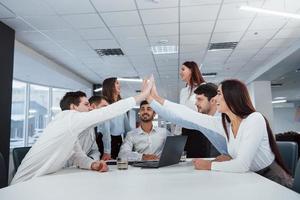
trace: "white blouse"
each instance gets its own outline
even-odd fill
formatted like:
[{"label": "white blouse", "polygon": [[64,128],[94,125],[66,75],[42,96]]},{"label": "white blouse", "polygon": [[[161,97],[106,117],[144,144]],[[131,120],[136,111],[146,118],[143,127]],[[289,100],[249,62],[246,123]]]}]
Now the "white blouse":
[{"label": "white blouse", "polygon": [[186,87],[181,89],[180,94],[180,104],[184,105],[193,110],[197,111],[197,106],[195,105],[196,101],[196,93],[195,95],[194,90],[198,87],[196,86],[194,87],[191,93],[190,92],[190,86],[188,86]]}]

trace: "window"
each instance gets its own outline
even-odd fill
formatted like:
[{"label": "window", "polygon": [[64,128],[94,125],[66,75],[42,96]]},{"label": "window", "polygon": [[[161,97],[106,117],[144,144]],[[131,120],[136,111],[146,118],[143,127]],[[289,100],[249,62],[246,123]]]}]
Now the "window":
[{"label": "window", "polygon": [[25,108],[26,100],[25,102],[26,96],[26,83],[19,82],[14,80],[13,83],[12,99],[11,118],[11,131],[10,144],[11,148],[20,147],[24,146],[25,145],[24,140],[25,135],[24,131],[25,113]]},{"label": "window", "polygon": [[52,119],[53,119],[55,115],[59,113],[61,110],[60,105],[60,101],[65,94],[66,93],[70,91],[65,89],[60,89],[54,88],[52,90],[52,104],[51,111]]},{"label": "window", "polygon": [[47,124],[50,120],[49,115],[49,89],[50,88],[36,85],[30,85],[30,101],[28,115],[28,145],[30,146],[33,144],[43,131]]}]

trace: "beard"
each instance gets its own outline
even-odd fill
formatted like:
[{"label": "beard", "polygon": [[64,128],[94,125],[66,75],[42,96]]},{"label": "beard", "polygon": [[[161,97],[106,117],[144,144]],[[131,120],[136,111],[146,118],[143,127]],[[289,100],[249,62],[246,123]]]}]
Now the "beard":
[{"label": "beard", "polygon": [[151,116],[147,114],[143,115],[140,117],[140,119],[143,123],[144,122],[149,122],[153,120],[153,116]]}]

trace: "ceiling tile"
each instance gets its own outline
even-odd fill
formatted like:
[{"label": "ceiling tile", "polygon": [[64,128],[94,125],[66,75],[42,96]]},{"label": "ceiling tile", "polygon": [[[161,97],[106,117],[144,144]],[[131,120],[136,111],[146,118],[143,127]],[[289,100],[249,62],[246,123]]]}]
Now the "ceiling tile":
[{"label": "ceiling tile", "polygon": [[214,31],[217,32],[242,32],[246,30],[249,25],[251,20],[249,19],[240,19],[236,20],[218,20],[217,24]]},{"label": "ceiling tile", "polygon": [[123,46],[127,46],[131,48],[140,47],[147,47],[149,46],[148,41],[146,37],[137,37],[135,38],[130,38],[120,39],[118,40],[121,45]]},{"label": "ceiling tile", "polygon": [[194,52],[205,51],[207,49],[208,43],[206,44],[190,45],[181,45],[180,47],[180,51],[181,53]]},{"label": "ceiling tile", "polygon": [[113,38],[111,34],[107,29],[108,28],[92,28],[88,29],[82,29],[78,30],[79,33],[83,39],[87,40],[104,39],[111,39]]},{"label": "ceiling tile", "polygon": [[90,46],[94,49],[105,49],[109,48],[107,49],[114,48],[119,48],[119,46],[116,42],[115,40],[89,40],[87,41]]},{"label": "ceiling tile", "polygon": [[28,0],[24,1],[14,0],[1,0],[1,3],[11,10],[16,14],[20,16],[43,16],[56,15],[55,11],[48,6],[45,2],[38,0]]},{"label": "ceiling tile", "polygon": [[9,27],[13,28],[16,32],[23,31],[33,31],[34,29],[27,24],[22,20],[17,18],[13,19],[2,19],[0,20],[9,26]]},{"label": "ceiling tile", "polygon": [[76,0],[76,4],[73,0],[47,0],[47,2],[56,12],[57,13],[61,15],[68,14],[74,14],[91,13],[95,13],[95,11],[94,9],[88,0]]},{"label": "ceiling tile", "polygon": [[181,6],[191,6],[202,5],[215,4],[219,4],[223,1],[221,0],[185,0],[180,2],[181,4]]},{"label": "ceiling tile", "polygon": [[16,35],[16,39],[23,42],[29,43],[34,42],[49,41],[49,39],[39,32],[35,31],[23,31],[21,32],[17,32]]},{"label": "ceiling tile", "polygon": [[254,21],[249,28],[249,30],[257,30],[274,29],[278,29],[280,28],[287,23],[287,20],[283,18],[274,16],[275,17],[256,17]]},{"label": "ceiling tile", "polygon": [[145,25],[145,28],[148,36],[150,37],[154,36],[169,35],[178,35],[178,24],[176,23],[172,24],[165,24],[149,25]]},{"label": "ceiling tile", "polygon": [[300,36],[300,27],[298,28],[285,28],[281,30],[275,35],[274,39],[290,38],[299,38]]},{"label": "ceiling tile", "polygon": [[50,30],[52,31],[43,31],[43,33],[50,37],[52,39],[56,41],[69,40],[81,40],[81,39],[80,35],[76,32],[72,30],[52,30],[54,31]]},{"label": "ceiling tile", "polygon": [[211,33],[212,30],[214,25],[214,21],[203,21],[201,22],[189,22],[181,23],[180,26],[180,34],[190,34],[207,33]]},{"label": "ceiling tile", "polygon": [[241,38],[243,34],[243,32],[214,32],[212,36],[211,42],[214,43],[226,42],[230,42],[239,41]]},{"label": "ceiling tile", "polygon": [[268,41],[269,40],[243,40],[237,45],[236,50],[245,49],[259,49],[264,47]]},{"label": "ceiling tile", "polygon": [[15,18],[15,14],[13,13],[9,10],[0,4],[0,19],[9,18]]},{"label": "ceiling tile", "polygon": [[164,36],[160,36],[150,37],[149,40],[151,45],[177,45],[178,43],[178,39],[179,41],[178,35],[168,35]]},{"label": "ceiling tile", "polygon": [[36,28],[40,30],[55,30],[59,29],[60,30],[65,29],[69,29],[73,28],[60,17],[58,16],[37,16],[35,17],[25,17],[25,19],[28,23],[32,25]]},{"label": "ceiling tile", "polygon": [[166,9],[160,9],[142,10],[140,12],[143,23],[144,24],[153,24],[172,23],[177,23],[178,21],[178,8],[170,8]]},{"label": "ceiling tile", "polygon": [[62,16],[63,18],[64,19],[75,28],[77,29],[92,28],[102,27],[106,26],[104,24],[97,14],[81,14],[77,15],[68,15]]},{"label": "ceiling tile", "polygon": [[240,8],[240,6],[244,5],[257,7],[261,7],[261,6],[263,2],[261,1],[240,1],[236,3],[231,3],[223,4],[220,14],[218,18],[219,19],[225,19],[229,20],[251,18],[255,17],[256,13],[254,12],[249,12],[242,10],[238,9]]},{"label": "ceiling tile", "polygon": [[279,29],[272,29],[268,30],[252,30],[246,31],[248,32],[244,35],[243,40],[254,40],[267,39],[271,39],[275,34],[278,30]]},{"label": "ceiling tile", "polygon": [[192,35],[181,35],[180,40],[181,45],[186,44],[191,44],[195,45],[200,44],[207,44],[209,40],[210,36],[210,34],[196,34]]},{"label": "ceiling tile", "polygon": [[157,3],[153,1],[137,0],[136,0],[138,8],[139,9],[150,9],[165,8],[178,7],[178,0],[165,0],[161,1],[158,3]]},{"label": "ceiling tile", "polygon": [[135,4],[134,0],[108,0],[91,0],[91,1],[96,8],[99,12],[105,12],[118,11],[135,10],[137,9],[135,5]]},{"label": "ceiling tile", "polygon": [[126,39],[132,38],[141,37],[145,36],[144,30],[142,26],[130,26],[126,27],[113,27],[109,29],[113,32],[113,34],[119,39],[123,39],[128,38]]},{"label": "ceiling tile", "polygon": [[115,12],[105,13],[101,14],[102,17],[104,21],[109,27],[118,26],[125,26],[136,25],[140,25],[141,23],[139,16],[137,11],[124,11],[120,12]]},{"label": "ceiling tile", "polygon": [[190,22],[197,21],[210,20],[214,20],[216,19],[219,7],[219,5],[205,5],[201,6],[183,7],[181,8],[180,21],[183,22]]}]

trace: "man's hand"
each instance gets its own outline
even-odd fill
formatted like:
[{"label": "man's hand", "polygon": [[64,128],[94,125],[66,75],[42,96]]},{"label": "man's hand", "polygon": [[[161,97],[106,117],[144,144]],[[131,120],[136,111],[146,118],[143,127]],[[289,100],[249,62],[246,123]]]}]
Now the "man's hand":
[{"label": "man's hand", "polygon": [[211,161],[207,160],[199,159],[193,159],[193,162],[195,169],[200,170],[211,170]]},{"label": "man's hand", "polygon": [[102,172],[104,172],[108,171],[108,167],[106,163],[104,162],[106,161],[101,160],[100,161],[96,161],[92,163],[91,168],[91,170]]},{"label": "man's hand", "polygon": [[229,155],[222,155],[218,156],[215,158],[216,159],[212,161],[219,162],[228,161],[232,159]]},{"label": "man's hand", "polygon": [[143,154],[142,159],[143,160],[158,160],[159,158],[159,157],[153,154]]},{"label": "man's hand", "polygon": [[104,153],[102,157],[102,160],[106,161],[111,159],[111,155],[107,153]]}]

